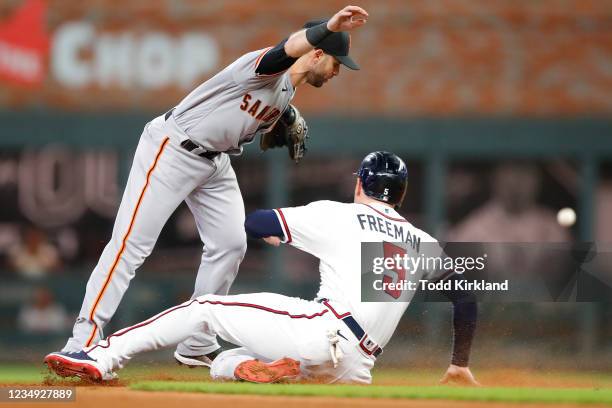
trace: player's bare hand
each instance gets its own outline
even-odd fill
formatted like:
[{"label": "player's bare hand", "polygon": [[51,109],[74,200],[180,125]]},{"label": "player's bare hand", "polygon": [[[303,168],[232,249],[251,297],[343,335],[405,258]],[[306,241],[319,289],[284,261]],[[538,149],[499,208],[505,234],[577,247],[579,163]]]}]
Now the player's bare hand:
[{"label": "player's bare hand", "polygon": [[481,384],[476,380],[468,367],[462,367],[451,364],[447,370],[443,377],[440,381],[440,384],[456,384],[468,386],[481,386]]},{"label": "player's bare hand", "polygon": [[332,32],[348,31],[361,26],[365,24],[369,15],[362,7],[348,5],[330,18],[327,24],[327,28]]},{"label": "player's bare hand", "polygon": [[270,245],[278,247],[281,243],[281,241],[279,237],[273,236],[269,236],[271,237],[264,237],[263,240]]}]

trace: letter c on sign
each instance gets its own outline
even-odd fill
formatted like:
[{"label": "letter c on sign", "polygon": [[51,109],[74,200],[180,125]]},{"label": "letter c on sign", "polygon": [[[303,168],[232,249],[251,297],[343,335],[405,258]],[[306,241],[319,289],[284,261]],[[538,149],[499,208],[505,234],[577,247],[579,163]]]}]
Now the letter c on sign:
[{"label": "letter c on sign", "polygon": [[94,35],[94,29],[91,24],[82,22],[76,23],[68,23],[59,27],[54,36],[51,53],[51,69],[56,80],[67,87],[76,88],[88,85],[92,79],[92,70],[91,65],[79,58],[80,52],[92,43]]}]

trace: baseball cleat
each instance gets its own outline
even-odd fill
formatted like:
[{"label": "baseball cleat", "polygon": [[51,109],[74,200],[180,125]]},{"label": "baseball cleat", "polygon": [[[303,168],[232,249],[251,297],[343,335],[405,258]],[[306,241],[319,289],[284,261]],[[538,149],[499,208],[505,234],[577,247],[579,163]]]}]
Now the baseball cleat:
[{"label": "baseball cleat", "polygon": [[111,380],[117,377],[113,372],[106,372],[97,361],[91,358],[84,350],[76,353],[66,352],[56,352],[48,354],[44,359],[44,363],[53,371],[58,375],[62,377],[75,377],[96,382]]},{"label": "baseball cleat", "polygon": [[258,360],[248,360],[241,363],[237,366],[234,372],[234,376],[240,380],[257,383],[274,383],[283,380],[296,378],[300,373],[300,362],[286,357],[270,363],[265,363]]},{"label": "baseball cleat", "polygon": [[188,356],[180,354],[176,351],[174,353],[174,357],[179,365],[184,365],[190,368],[205,367],[210,368],[213,360],[223,351],[221,347],[218,349],[205,355],[193,356]]}]

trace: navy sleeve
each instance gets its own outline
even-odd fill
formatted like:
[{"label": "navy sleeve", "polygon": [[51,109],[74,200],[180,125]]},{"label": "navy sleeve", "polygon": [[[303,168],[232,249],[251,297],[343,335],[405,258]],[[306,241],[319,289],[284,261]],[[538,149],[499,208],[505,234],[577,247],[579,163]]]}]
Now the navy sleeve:
[{"label": "navy sleeve", "polygon": [[287,55],[285,51],[284,46],[288,39],[285,39],[277,45],[265,53],[261,60],[256,68],[256,74],[271,75],[279,73],[291,67],[297,59]]},{"label": "navy sleeve", "polygon": [[[477,317],[477,304],[475,295],[471,292],[456,290],[450,290],[448,291],[441,291],[453,304],[453,345],[452,364],[463,367],[468,366],[470,353],[473,339],[475,334]],[[453,275],[447,280],[455,280],[457,275]]]},{"label": "navy sleeve", "polygon": [[247,216],[244,224],[246,233],[249,237],[258,239],[270,236],[276,236],[280,238],[284,238],[284,234],[276,213],[272,210],[257,210]]}]

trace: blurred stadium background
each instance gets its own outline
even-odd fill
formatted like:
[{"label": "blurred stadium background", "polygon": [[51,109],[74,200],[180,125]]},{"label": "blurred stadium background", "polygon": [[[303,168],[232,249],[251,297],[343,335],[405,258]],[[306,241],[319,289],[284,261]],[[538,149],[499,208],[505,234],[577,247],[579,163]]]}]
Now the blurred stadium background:
[{"label": "blurred stadium background", "polygon": [[[445,240],[516,242],[597,241],[601,251],[612,241],[612,0],[504,0],[364,1],[359,3],[371,13],[368,25],[353,34],[351,54],[362,66],[361,72],[344,72],[320,90],[300,88],[294,100],[309,120],[312,137],[307,157],[297,166],[289,161],[284,150],[261,154],[255,142],[233,160],[247,209],[301,204],[320,199],[350,200],[354,180],[352,174],[364,154],[372,150],[392,150],[408,161],[410,188],[401,211],[411,222]],[[87,278],[108,238],[138,137],[147,122],[176,104],[188,91],[245,52],[274,44],[311,18],[328,16],[345,5],[345,1],[133,0],[126,1],[0,0],[0,361],[41,361],[43,354],[63,346],[79,308]],[[612,308],[609,303],[483,304],[473,359],[473,366],[604,369],[612,364]],[[152,255],[140,269],[106,333],[144,318],[190,296],[202,246],[187,206],[181,206],[167,224]],[[272,250],[252,241],[232,292],[271,291],[312,298],[318,284],[316,260],[291,248]],[[386,365],[443,366],[448,362],[451,308],[445,304],[416,304],[410,307],[381,362]],[[556,212],[563,207],[576,208],[578,222],[567,230],[557,225]],[[506,268],[522,268],[520,257],[510,257]]]}]

